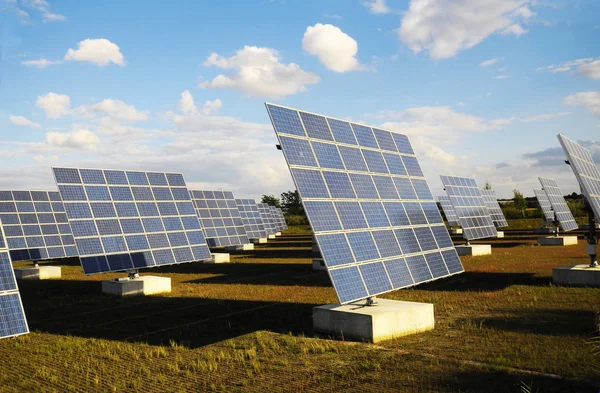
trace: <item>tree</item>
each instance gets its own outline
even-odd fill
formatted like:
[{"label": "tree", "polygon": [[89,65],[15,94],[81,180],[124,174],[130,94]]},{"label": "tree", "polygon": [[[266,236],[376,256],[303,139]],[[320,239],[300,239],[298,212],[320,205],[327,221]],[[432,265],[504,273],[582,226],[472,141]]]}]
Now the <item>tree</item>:
[{"label": "tree", "polygon": [[285,192],[281,194],[281,204],[283,212],[288,215],[305,215],[305,214],[298,191],[294,190],[295,191],[291,191]]},{"label": "tree", "polygon": [[525,217],[525,210],[527,207],[527,203],[523,195],[519,190],[515,189],[513,191],[514,196],[513,200],[515,208],[521,211],[523,217]]},{"label": "tree", "polygon": [[486,181],[484,188],[486,190],[492,190],[491,182],[490,184],[489,181]]},{"label": "tree", "polygon": [[280,200],[274,196],[272,195],[262,195],[261,203],[267,203],[268,205],[276,207],[276,208],[280,208],[281,206]]}]

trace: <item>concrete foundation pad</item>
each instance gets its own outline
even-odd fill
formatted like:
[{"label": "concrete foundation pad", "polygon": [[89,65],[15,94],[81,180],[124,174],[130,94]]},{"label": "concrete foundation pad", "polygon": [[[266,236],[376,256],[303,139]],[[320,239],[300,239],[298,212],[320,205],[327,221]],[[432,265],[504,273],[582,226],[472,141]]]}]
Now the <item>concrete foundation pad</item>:
[{"label": "concrete foundation pad", "polygon": [[335,304],[313,307],[313,327],[315,331],[346,339],[376,343],[377,342],[435,329],[435,324],[433,304],[377,299],[377,305],[365,307],[358,305],[343,305]]},{"label": "concrete foundation pad", "polygon": [[457,252],[459,256],[472,256],[491,255],[492,251],[491,249],[491,245],[486,245],[478,244],[472,245],[459,245],[455,247]]},{"label": "concrete foundation pad", "polygon": [[221,263],[229,263],[230,261],[230,254],[228,253],[211,253],[211,257],[213,257],[209,260],[207,260],[203,263],[216,263],[214,264]]},{"label": "concrete foundation pad", "polygon": [[497,231],[497,238],[504,238],[504,232],[502,231]]},{"label": "concrete foundation pad", "polygon": [[578,265],[554,268],[552,274],[554,284],[563,285],[570,285],[583,286],[600,287],[600,266],[593,267],[581,264],[583,265]]},{"label": "concrete foundation pad", "polygon": [[577,236],[560,236],[556,237],[545,237],[537,239],[538,244],[542,246],[563,246],[576,245],[578,244],[577,240]]},{"label": "concrete foundation pad", "polygon": [[167,277],[149,276],[143,276],[136,278],[124,278],[113,280],[106,280],[102,282],[102,289],[103,293],[122,297],[135,296],[144,296],[162,293],[167,293],[171,292],[171,279]]},{"label": "concrete foundation pad", "polygon": [[269,234],[267,238],[270,239],[275,239],[276,237],[276,235],[272,234],[270,236]]},{"label": "concrete foundation pad", "polygon": [[275,233],[276,238],[277,236],[281,236],[281,232],[276,232],[278,233]]},{"label": "concrete foundation pad", "polygon": [[267,238],[259,238],[257,239],[252,239],[252,242],[255,244],[262,244],[267,243]]},{"label": "concrete foundation pad", "polygon": [[460,228],[456,229],[450,229],[450,234],[455,235],[463,234],[463,230]]},{"label": "concrete foundation pad", "polygon": [[326,271],[327,269],[323,259],[319,258],[315,258],[312,262],[312,269],[316,271]]},{"label": "concrete foundation pad", "polygon": [[61,279],[61,267],[57,266],[41,266],[37,267],[15,268],[14,271],[16,278],[22,280],[36,280]]},{"label": "concrete foundation pad", "polygon": [[546,228],[542,227],[540,228],[534,228],[532,232],[535,234],[551,234],[553,233],[553,229],[551,228]]},{"label": "concrete foundation pad", "polygon": [[237,245],[227,246],[225,247],[225,251],[241,251],[254,250],[254,246],[253,242],[248,244]]}]

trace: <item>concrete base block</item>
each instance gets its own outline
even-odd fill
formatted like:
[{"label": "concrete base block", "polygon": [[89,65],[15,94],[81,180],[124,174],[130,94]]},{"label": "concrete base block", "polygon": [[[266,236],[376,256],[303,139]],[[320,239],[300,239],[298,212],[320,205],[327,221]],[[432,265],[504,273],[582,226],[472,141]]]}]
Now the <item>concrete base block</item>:
[{"label": "concrete base block", "polygon": [[346,339],[376,343],[377,342],[435,329],[435,325],[433,304],[377,299],[377,305],[365,307],[358,305],[343,305],[335,304],[313,307],[313,327],[315,331]]},{"label": "concrete base block", "polygon": [[504,232],[502,231],[497,231],[497,238],[504,238]]},{"label": "concrete base block", "polygon": [[275,239],[276,237],[276,235],[272,234],[270,236],[269,234],[267,238],[270,239]]},{"label": "concrete base block", "polygon": [[318,258],[314,258],[312,262],[312,269],[316,271],[326,271],[327,269],[323,259]]},{"label": "concrete base block", "polygon": [[122,297],[135,296],[144,296],[162,293],[167,293],[171,292],[171,279],[167,277],[149,276],[143,276],[136,278],[124,278],[113,280],[106,280],[102,282],[102,289],[103,293]]},{"label": "concrete base block", "polygon": [[578,244],[577,240],[577,236],[560,236],[556,237],[545,237],[537,239],[538,244],[542,246],[563,246],[576,245]]},{"label": "concrete base block", "polygon": [[450,231],[449,231],[451,235],[458,235],[463,234],[463,232],[462,228],[458,228],[456,229],[450,229]]},{"label": "concrete base block", "polygon": [[252,243],[248,243],[250,244],[235,245],[229,246],[224,247],[225,251],[241,251],[254,250],[254,244]]},{"label": "concrete base block", "polygon": [[574,285],[583,286],[600,287],[600,266],[593,267],[581,264],[583,265],[578,265],[554,268],[552,274],[554,283],[561,285]]},{"label": "concrete base block", "polygon": [[275,233],[276,238],[277,236],[281,236],[281,232],[276,232],[278,233]]},{"label": "concrete base block", "polygon": [[205,263],[229,263],[230,261],[230,254],[228,253],[211,253],[211,257],[213,257],[209,260],[205,261]]},{"label": "concrete base block", "polygon": [[15,268],[14,271],[16,278],[22,280],[36,280],[61,279],[61,266],[40,266],[38,267]]},{"label": "concrete base block", "polygon": [[555,231],[551,228],[548,228],[543,227],[539,228],[534,228],[533,231],[534,234],[551,234]]},{"label": "concrete base block", "polygon": [[255,244],[262,244],[267,243],[267,238],[259,238],[257,239],[252,239],[252,242]]},{"label": "concrete base block", "polygon": [[473,245],[459,245],[455,247],[459,256],[472,256],[491,255],[492,251],[491,250],[491,245],[483,245],[479,244]]}]

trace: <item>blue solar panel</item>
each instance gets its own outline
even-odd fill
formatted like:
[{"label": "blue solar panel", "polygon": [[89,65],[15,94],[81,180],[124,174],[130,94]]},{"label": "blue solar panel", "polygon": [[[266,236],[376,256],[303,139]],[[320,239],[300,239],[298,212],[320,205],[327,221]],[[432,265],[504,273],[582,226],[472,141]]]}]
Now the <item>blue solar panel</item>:
[{"label": "blue solar panel", "polygon": [[539,177],[539,180],[545,193],[550,201],[553,210],[561,226],[562,230],[567,231],[578,229],[578,226],[570,210],[555,180]]},{"label": "blue solar panel", "polygon": [[250,239],[258,239],[267,237],[267,233],[256,202],[252,199],[236,199],[235,201],[248,237]]},{"label": "blue solar panel", "polygon": [[497,228],[509,226],[499,204],[495,191],[491,190],[483,189],[481,191],[484,201],[492,219],[494,223]]},{"label": "blue solar panel", "polygon": [[275,223],[275,220],[268,204],[264,203],[258,203],[257,206],[267,235],[273,235],[278,232],[277,227]]},{"label": "blue solar panel", "polygon": [[[200,225],[183,178],[180,174],[170,174],[151,172],[106,170],[96,169],[53,168],[56,181],[65,205],[66,215],[73,230],[73,235],[83,269],[85,274],[119,271],[176,263],[191,262],[198,260],[210,259],[210,253],[204,237],[182,226],[181,219],[194,220]],[[158,241],[155,235],[149,242],[150,232],[162,234],[169,242]],[[42,224],[42,233],[55,231],[51,225],[45,228]],[[173,254],[175,250],[178,255],[190,257],[174,259]],[[169,227],[165,227],[161,218],[168,221]],[[125,202],[136,199],[145,202]],[[192,253],[192,247],[196,248],[198,252]]]},{"label": "blue solar panel", "polygon": [[281,209],[273,206],[270,206],[275,222],[278,231],[282,231],[288,228],[286,223],[285,218]]},{"label": "blue solar panel", "polygon": [[[347,303],[463,271],[461,265],[407,137],[388,131],[267,104],[268,111],[285,157],[301,197],[318,244],[340,302]],[[451,270],[447,263],[453,263]],[[413,275],[411,265],[416,270]]]}]

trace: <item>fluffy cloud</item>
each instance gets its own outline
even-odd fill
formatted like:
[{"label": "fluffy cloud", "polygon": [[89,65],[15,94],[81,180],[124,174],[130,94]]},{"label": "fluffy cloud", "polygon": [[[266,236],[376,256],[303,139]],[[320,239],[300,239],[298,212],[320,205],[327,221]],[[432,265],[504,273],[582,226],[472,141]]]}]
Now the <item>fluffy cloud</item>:
[{"label": "fluffy cloud", "polygon": [[317,23],[316,25],[307,27],[302,42],[303,49],[309,53],[318,57],[322,64],[324,64],[327,68],[336,72],[343,72],[363,69],[356,58],[358,50],[358,45],[356,41],[336,26],[329,24],[323,24]]},{"label": "fluffy cloud", "polygon": [[520,23],[526,21],[534,14],[529,7],[531,0],[480,0],[475,2],[470,0],[411,0],[408,11],[404,15],[398,33],[401,40],[414,52],[428,51],[431,58],[440,59],[452,57],[461,51],[475,46],[494,33],[511,34],[518,36],[527,32]]},{"label": "fluffy cloud", "polygon": [[[523,157],[530,162],[532,166],[541,167],[565,166],[565,162],[566,157],[561,147],[555,147],[524,154]],[[578,140],[577,143],[581,145],[591,153],[593,160],[600,165],[600,140],[596,141],[588,140]]]},{"label": "fluffy cloud", "polygon": [[66,95],[62,95],[51,92],[43,96],[38,96],[36,103],[36,106],[44,110],[47,118],[55,119],[70,113],[71,109],[70,97]]},{"label": "fluffy cloud", "polygon": [[[50,11],[50,5],[47,1],[43,0],[23,0],[20,2],[27,7],[34,10],[42,13],[42,21],[45,23],[57,22],[66,21],[67,17],[63,15],[57,14]],[[22,11],[28,19],[29,15],[23,11]]]},{"label": "fluffy cloud", "polygon": [[45,68],[51,65],[58,64],[60,64],[60,62],[54,61],[50,61],[44,58],[39,58],[41,59],[34,60],[22,61],[21,64],[22,64],[29,67],[33,67],[41,69]]},{"label": "fluffy cloud", "polygon": [[495,64],[501,59],[497,58],[493,58],[491,59],[490,59],[483,61],[478,65],[481,67],[487,67]]},{"label": "fluffy cloud", "polygon": [[552,73],[556,73],[567,72],[576,69],[579,74],[585,77],[596,80],[600,79],[600,58],[583,58],[569,61],[556,65],[555,64],[543,67],[539,67],[537,71],[544,70],[548,71]]},{"label": "fluffy cloud", "polygon": [[46,133],[46,143],[52,147],[83,150],[96,150],[100,141],[100,138],[92,132],[86,129],[75,129],[68,133],[50,132]]},{"label": "fluffy cloud", "polygon": [[586,92],[579,92],[575,94],[568,96],[564,98],[563,103],[570,106],[582,106],[587,109],[591,113],[596,115],[600,115],[600,92],[596,91],[590,91]]},{"label": "fluffy cloud", "polygon": [[209,115],[218,112],[219,110],[222,106],[222,102],[220,99],[216,99],[212,101],[206,101],[203,106],[203,112],[204,114]]},{"label": "fluffy cloud", "polygon": [[236,89],[250,96],[262,96],[276,98],[305,91],[307,85],[316,83],[320,80],[317,75],[303,70],[295,63],[284,64],[280,62],[280,57],[277,51],[270,48],[250,46],[246,46],[242,49],[238,50],[234,56],[226,58],[216,53],[212,53],[203,64],[207,67],[213,66],[224,69],[231,69],[235,71],[228,75],[220,74],[210,81],[199,83],[198,88],[227,88]]},{"label": "fluffy cloud", "polygon": [[127,104],[119,100],[109,99],[105,99],[100,102],[90,105],[86,105],[76,108],[74,112],[85,117],[92,117],[96,115],[105,115],[116,121],[127,122],[133,122],[147,120],[149,115],[145,112],[140,112],[132,105]]},{"label": "fluffy cloud", "polygon": [[57,22],[66,21],[67,17],[63,15],[58,14],[49,12],[42,14],[42,21],[45,23]]},{"label": "fluffy cloud", "polygon": [[100,39],[86,39],[78,43],[78,49],[69,49],[65,55],[64,60],[89,62],[98,66],[104,67],[111,63],[123,66],[125,65],[124,58],[118,46],[107,39],[102,38]]},{"label": "fluffy cloud", "polygon": [[39,128],[41,124],[32,121],[22,116],[17,116],[11,115],[10,114],[9,119],[14,125],[21,126],[31,127],[35,128]]},{"label": "fluffy cloud", "polygon": [[390,8],[386,5],[386,0],[365,0],[360,2],[360,4],[368,8],[371,13],[376,14],[386,14],[391,12]]},{"label": "fluffy cloud", "polygon": [[[194,99],[191,93],[187,90],[182,92],[180,100],[178,106],[182,113],[187,114],[192,114],[199,113],[199,111],[195,104]],[[222,102],[220,99],[216,99],[212,101],[207,101],[203,104],[202,113],[208,115],[215,113],[222,107]]]}]

